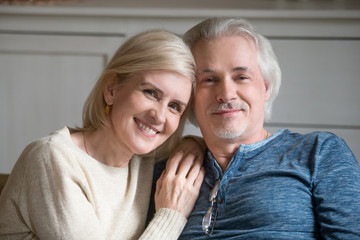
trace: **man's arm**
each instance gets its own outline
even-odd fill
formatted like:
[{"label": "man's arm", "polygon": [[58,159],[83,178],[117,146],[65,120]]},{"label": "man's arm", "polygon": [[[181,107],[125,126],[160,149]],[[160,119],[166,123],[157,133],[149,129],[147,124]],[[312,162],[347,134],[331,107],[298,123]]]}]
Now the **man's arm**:
[{"label": "man's arm", "polygon": [[315,207],[315,212],[320,228],[321,235],[326,239],[360,239],[360,167],[354,155],[343,140],[333,135],[324,142],[319,153],[319,159],[318,164],[315,168],[316,172],[313,188]]}]

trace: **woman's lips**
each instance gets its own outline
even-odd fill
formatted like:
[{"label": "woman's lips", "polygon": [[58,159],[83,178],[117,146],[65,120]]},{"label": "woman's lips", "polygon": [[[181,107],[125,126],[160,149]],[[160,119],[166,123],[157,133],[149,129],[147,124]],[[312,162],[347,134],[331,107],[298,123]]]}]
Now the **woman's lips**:
[{"label": "woman's lips", "polygon": [[159,130],[148,125],[147,125],[139,120],[140,119],[135,119],[136,124],[143,130],[147,133],[151,135],[155,135],[156,134],[161,132]]}]

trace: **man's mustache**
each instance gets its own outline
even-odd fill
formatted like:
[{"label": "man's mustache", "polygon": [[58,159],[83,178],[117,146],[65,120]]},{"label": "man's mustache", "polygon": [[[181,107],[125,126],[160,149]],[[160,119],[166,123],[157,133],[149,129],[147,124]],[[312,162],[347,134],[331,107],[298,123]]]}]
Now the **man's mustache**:
[{"label": "man's mustache", "polygon": [[227,102],[225,103],[220,103],[222,104],[212,106],[209,110],[212,113],[214,113],[225,110],[243,110],[247,111],[248,109],[248,105],[242,102]]}]

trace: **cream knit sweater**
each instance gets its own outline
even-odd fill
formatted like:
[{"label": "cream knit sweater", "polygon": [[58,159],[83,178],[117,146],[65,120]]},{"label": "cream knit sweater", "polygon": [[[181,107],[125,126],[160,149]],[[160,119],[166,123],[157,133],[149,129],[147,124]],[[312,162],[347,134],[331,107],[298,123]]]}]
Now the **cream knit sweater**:
[{"label": "cream knit sweater", "polygon": [[177,239],[186,223],[186,218],[176,211],[168,209],[160,209],[155,215],[149,226],[145,230],[145,226],[150,196],[154,161],[134,157],[126,168],[118,168],[105,165],[90,157],[73,144],[68,127],[58,131],[27,146],[16,164],[0,197],[0,239],[38,239],[51,240],[64,239],[69,240],[94,239],[98,240],[123,239]]}]

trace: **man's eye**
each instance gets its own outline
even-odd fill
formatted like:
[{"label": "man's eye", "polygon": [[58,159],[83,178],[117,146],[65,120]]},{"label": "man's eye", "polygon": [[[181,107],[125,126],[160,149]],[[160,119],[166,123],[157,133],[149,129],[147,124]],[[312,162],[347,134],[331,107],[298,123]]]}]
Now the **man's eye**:
[{"label": "man's eye", "polygon": [[245,80],[249,79],[249,77],[245,75],[240,75],[236,77],[236,79],[241,80]]},{"label": "man's eye", "polygon": [[212,83],[216,81],[216,78],[212,77],[208,77],[200,79],[199,80],[200,85],[201,83],[206,84]]},{"label": "man's eye", "polygon": [[215,78],[209,77],[210,78],[206,78],[202,81],[207,82],[214,82],[215,80]]}]

